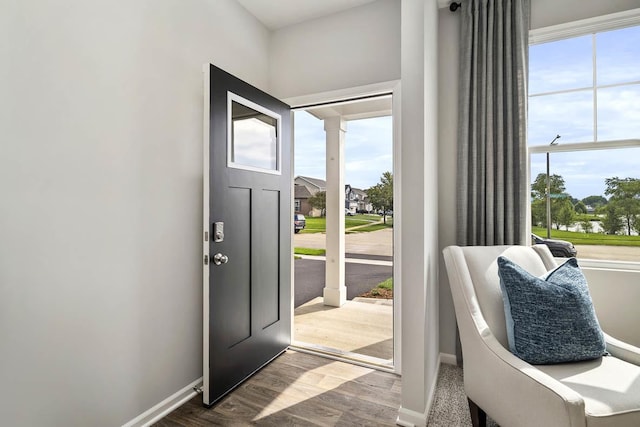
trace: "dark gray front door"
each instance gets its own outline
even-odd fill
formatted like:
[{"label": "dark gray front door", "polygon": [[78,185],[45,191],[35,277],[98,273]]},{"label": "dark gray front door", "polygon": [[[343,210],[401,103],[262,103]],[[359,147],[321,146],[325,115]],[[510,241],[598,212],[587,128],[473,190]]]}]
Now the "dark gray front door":
[{"label": "dark gray front door", "polygon": [[205,405],[212,405],[288,347],[291,337],[291,182],[290,159],[291,127],[289,106],[211,64],[205,68],[205,83],[204,246],[204,386],[203,401]]}]

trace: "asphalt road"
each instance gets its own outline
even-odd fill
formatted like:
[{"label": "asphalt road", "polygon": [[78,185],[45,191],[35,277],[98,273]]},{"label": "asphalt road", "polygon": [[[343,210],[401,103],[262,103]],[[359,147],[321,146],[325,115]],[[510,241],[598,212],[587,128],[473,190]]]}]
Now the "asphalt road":
[{"label": "asphalt road", "polygon": [[[296,259],[294,262],[295,276],[294,289],[294,306],[297,307],[312,299],[323,295],[323,291],[325,284],[325,261],[321,260],[303,259]],[[347,299],[350,300],[372,289],[379,283],[391,277],[392,277],[392,266],[385,266],[368,264],[352,263],[347,262],[345,265],[345,281],[347,289]]]}]

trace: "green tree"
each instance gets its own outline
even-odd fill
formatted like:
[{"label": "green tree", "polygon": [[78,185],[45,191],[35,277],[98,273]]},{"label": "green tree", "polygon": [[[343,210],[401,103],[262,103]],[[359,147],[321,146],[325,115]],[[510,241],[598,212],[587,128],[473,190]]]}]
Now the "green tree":
[{"label": "green tree", "polygon": [[393,210],[393,177],[392,173],[387,171],[383,173],[379,183],[372,187],[366,190],[367,195],[375,211],[376,210],[382,210],[384,223],[386,224],[386,215],[388,210]]},{"label": "green tree", "polygon": [[608,203],[614,205],[624,219],[628,235],[631,235],[632,227],[632,223],[634,219],[640,212],[640,179],[634,178],[627,178],[621,179],[617,177],[605,179],[606,188],[605,194],[611,196]]},{"label": "green tree", "polygon": [[564,199],[562,204],[559,210],[557,218],[557,224],[560,225],[565,226],[565,230],[568,231],[568,227],[572,225],[575,221],[575,211],[571,203],[568,199]]},{"label": "green tree", "polygon": [[585,233],[591,233],[593,230],[593,226],[590,220],[584,220],[580,222],[580,225],[582,229]]},{"label": "green tree", "polygon": [[632,223],[633,230],[640,235],[640,215],[638,215],[634,217]]},{"label": "green tree", "polygon": [[575,212],[579,214],[586,214],[587,212],[586,205],[581,201],[577,201],[579,202],[575,203],[574,208]]},{"label": "green tree", "polygon": [[[533,216],[534,202],[537,200],[542,201],[543,214],[538,216],[542,218],[543,224],[546,225],[546,181],[547,175],[544,173],[539,173],[531,186],[531,196],[533,200],[532,205],[532,222],[533,220]],[[562,176],[553,173],[550,177],[550,194],[555,195],[562,194],[569,198],[571,196],[565,194],[565,182]],[[560,225],[557,219],[561,209],[564,206],[565,198],[554,198],[556,197],[550,199],[550,203],[551,217],[552,221],[555,225],[556,229],[559,229]],[[538,210],[540,205],[536,203]]]},{"label": "green tree", "polygon": [[321,210],[321,216],[325,216],[326,212],[326,191],[318,191],[308,199],[309,204],[314,208]]},{"label": "green tree", "polygon": [[[531,195],[533,199],[540,199],[544,200],[546,197],[546,190],[547,186],[546,179],[547,175],[544,173],[540,173],[533,182],[531,186]],[[566,189],[564,180],[561,175],[553,174],[550,177],[550,190],[551,194],[560,194],[564,193]]]},{"label": "green tree", "polygon": [[618,208],[613,204],[608,204],[601,208],[604,215],[603,219],[599,222],[606,234],[614,235],[619,233],[624,227],[623,221],[620,215]]},{"label": "green tree", "polygon": [[539,226],[546,227],[546,200],[532,200],[531,206],[532,224]]},{"label": "green tree", "polygon": [[582,199],[582,201],[585,205],[593,207],[595,209],[600,207],[606,205],[608,201],[605,197],[597,195],[592,195]]}]

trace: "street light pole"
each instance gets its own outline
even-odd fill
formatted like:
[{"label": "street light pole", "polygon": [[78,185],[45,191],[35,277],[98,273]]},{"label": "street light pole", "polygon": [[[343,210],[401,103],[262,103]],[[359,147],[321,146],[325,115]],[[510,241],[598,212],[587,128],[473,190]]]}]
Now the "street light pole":
[{"label": "street light pole", "polygon": [[[551,239],[551,217],[550,194],[550,154],[548,150],[546,153],[546,208],[547,230],[547,239]],[[552,142],[548,145],[552,146],[557,144],[556,140],[562,136],[558,135],[551,141]]]}]

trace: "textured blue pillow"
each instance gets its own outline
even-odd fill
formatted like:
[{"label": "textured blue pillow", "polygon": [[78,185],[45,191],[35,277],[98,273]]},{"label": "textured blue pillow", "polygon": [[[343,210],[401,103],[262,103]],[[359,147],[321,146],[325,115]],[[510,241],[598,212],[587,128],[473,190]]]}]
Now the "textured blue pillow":
[{"label": "textured blue pillow", "polygon": [[596,316],[585,278],[581,271],[575,258],[571,258],[554,270],[541,277],[535,277],[507,258],[500,256],[497,261],[504,304],[510,350],[515,355],[531,364],[552,364],[593,359],[603,356],[606,352],[604,337]]}]

